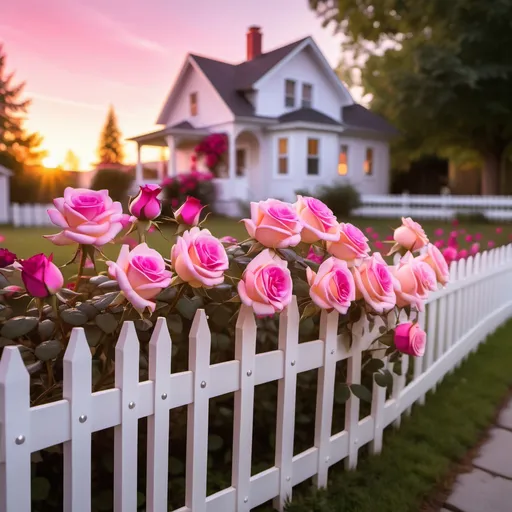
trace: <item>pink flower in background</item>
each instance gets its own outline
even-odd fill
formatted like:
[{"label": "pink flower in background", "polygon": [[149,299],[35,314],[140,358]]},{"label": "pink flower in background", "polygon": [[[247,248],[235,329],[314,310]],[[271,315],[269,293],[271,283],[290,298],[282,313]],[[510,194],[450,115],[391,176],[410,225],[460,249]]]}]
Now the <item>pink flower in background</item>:
[{"label": "pink flower in background", "polygon": [[466,242],[468,242],[469,243],[473,241],[473,236],[470,234],[468,234],[468,236],[467,234],[465,238]]},{"label": "pink flower in background", "polygon": [[429,240],[420,224],[412,220],[410,217],[406,218],[402,217],[402,226],[394,230],[394,234],[393,236],[396,243],[408,250],[413,251],[417,251],[426,245]]},{"label": "pink flower in background", "polygon": [[466,232],[466,230],[464,229],[460,229],[459,232],[461,234],[465,234]]},{"label": "pink flower in background", "polygon": [[452,224],[451,222],[452,226],[454,226],[455,227],[459,225],[459,221],[457,219],[453,219]]},{"label": "pink flower in background", "polygon": [[178,237],[176,243],[172,248],[171,255],[172,265],[175,271],[180,278],[194,288],[205,287],[212,287],[223,283],[224,279],[224,272],[228,269],[229,265],[228,257],[225,249],[221,242],[206,229],[202,230],[197,227],[192,227],[189,231],[185,231],[182,236]]},{"label": "pink flower in background", "polygon": [[380,238],[378,233],[377,232],[373,232],[371,235],[374,240],[378,240]]},{"label": "pink flower in background", "polygon": [[48,213],[52,223],[62,228],[61,232],[55,235],[44,235],[56,245],[68,245],[76,243],[86,245],[102,246],[113,240],[123,228],[121,220],[123,216],[121,203],[112,201],[107,190],[95,191],[84,189],[74,189],[69,187],[64,190],[64,197],[55,199],[54,204],[57,209],[49,209]]},{"label": "pink flower in background", "polygon": [[276,254],[272,254],[269,249],[265,249],[248,264],[243,274],[242,279],[238,284],[238,292],[242,303],[252,308],[257,316],[270,316],[277,312],[281,312],[285,307],[289,305],[292,299],[292,290],[293,286],[290,272],[287,266],[287,262],[279,258]]},{"label": "pink flower in background", "polygon": [[124,237],[121,241],[123,245],[128,245],[129,249],[132,250],[138,245],[138,241],[135,239],[131,237]]},{"label": "pink flower in background", "polygon": [[293,247],[299,244],[301,240],[301,233],[303,226],[295,209],[291,204],[274,199],[269,199],[265,201],[255,202],[251,202],[251,219],[242,219],[250,237],[255,239],[266,247],[275,248],[282,248]]},{"label": "pink flower in background", "polygon": [[122,226],[122,229],[126,229],[128,227],[132,224],[131,216],[127,214],[122,214],[120,221]]},{"label": "pink flower in background", "polygon": [[38,298],[45,298],[58,292],[64,285],[64,279],[60,270],[52,261],[54,255],[47,256],[43,254],[38,254],[25,260],[20,260],[16,265],[21,271],[21,277],[26,289],[27,293],[33,297]]},{"label": "pink flower in background", "polygon": [[481,233],[477,233],[474,235],[474,239],[477,241],[480,241],[482,239],[482,235]]},{"label": "pink flower in background", "polygon": [[451,232],[450,235],[451,238],[457,238],[459,233],[457,233],[459,232],[455,230]]},{"label": "pink flower in background", "polygon": [[393,241],[393,236],[391,235],[387,235],[385,238],[386,241]]},{"label": "pink flower in background", "polygon": [[151,184],[139,186],[141,187],[136,197],[131,200],[129,206],[129,210],[132,216],[136,219],[143,220],[143,221],[154,220],[160,216],[162,209],[162,205],[158,197],[162,190],[160,186]]},{"label": "pink flower in background", "polygon": [[468,251],[465,249],[463,249],[459,251],[457,255],[457,260],[466,259],[468,256]]},{"label": "pink flower in background", "polygon": [[394,340],[395,346],[398,351],[411,356],[420,357],[424,356],[427,336],[417,323],[412,323],[403,323],[398,325],[395,330]]},{"label": "pink flower in background", "polygon": [[439,228],[437,229],[436,229],[434,233],[436,237],[439,237],[443,236],[444,232],[444,230],[440,228]]},{"label": "pink flower in background", "polygon": [[200,200],[194,197],[187,196],[185,203],[181,206],[174,212],[174,216],[177,222],[181,224],[185,224],[191,226],[196,226],[198,225],[201,213],[205,206],[202,205]]},{"label": "pink flower in background", "polygon": [[368,235],[369,234],[373,232],[373,228],[371,227],[367,227],[366,229],[365,227],[365,231]]},{"label": "pink flower in background", "polygon": [[495,243],[495,242],[491,240],[489,241],[488,241],[487,245],[489,249],[492,248],[494,248],[496,244]]},{"label": "pink flower in background", "polygon": [[179,204],[179,200],[175,198],[171,200],[171,205],[173,208],[177,208]]},{"label": "pink flower in background", "polygon": [[0,235],[0,243],[3,243],[5,241],[5,237],[2,235]]},{"label": "pink flower in background", "polygon": [[384,243],[378,240],[374,242],[376,249],[378,249],[380,251],[384,249],[385,248]]},{"label": "pink flower in background", "polygon": [[480,244],[478,243],[473,243],[470,249],[470,254],[474,256],[475,255],[480,251]]},{"label": "pink flower in background", "polygon": [[501,234],[503,232],[503,228],[501,227],[497,227],[496,229],[496,233],[499,234]]},{"label": "pink flower in background", "polygon": [[312,197],[305,197],[298,195],[297,201],[294,205],[298,216],[303,226],[301,233],[301,241],[307,243],[313,243],[322,240],[334,241],[339,240],[340,235],[338,222],[332,211],[321,201]]},{"label": "pink flower in background", "polygon": [[448,240],[448,246],[450,247],[457,248],[458,246],[458,242],[456,237],[452,236],[450,236]]},{"label": "pink flower in background", "polygon": [[443,241],[445,240],[436,240],[434,243],[435,246],[440,249],[441,248],[443,247],[445,242]]},{"label": "pink flower in background", "polygon": [[330,310],[334,309],[341,314],[345,314],[350,306],[351,302],[355,300],[355,286],[354,279],[345,261],[330,257],[320,265],[317,273],[308,267],[306,271],[308,283],[310,287],[310,294],[311,298],[316,305],[323,309]]},{"label": "pink flower in background", "polygon": [[340,223],[340,237],[338,241],[334,242],[327,242],[326,247],[327,251],[334,256],[345,261],[350,262],[366,257],[370,251],[368,240],[361,230],[349,223]]},{"label": "pink flower in background", "polygon": [[167,270],[163,257],[155,250],[149,248],[146,243],[142,243],[130,251],[128,245],[123,245],[116,262],[107,262],[109,275],[117,281],[124,296],[134,307],[137,311],[142,312],[147,309],[154,313],[157,304],[152,300],[165,288],[171,284],[171,272]]},{"label": "pink flower in background", "polygon": [[308,260],[318,264],[321,264],[323,259],[323,255],[316,252],[313,246],[310,248],[306,258]]},{"label": "pink flower in background", "polygon": [[425,253],[418,258],[423,261],[429,265],[435,272],[437,281],[444,286],[446,285],[449,279],[449,270],[448,265],[443,255],[435,245],[429,244]]},{"label": "pink flower in background", "polygon": [[457,256],[457,250],[454,246],[450,246],[445,248],[442,252],[443,255],[448,265],[450,265],[451,262],[456,260]]}]

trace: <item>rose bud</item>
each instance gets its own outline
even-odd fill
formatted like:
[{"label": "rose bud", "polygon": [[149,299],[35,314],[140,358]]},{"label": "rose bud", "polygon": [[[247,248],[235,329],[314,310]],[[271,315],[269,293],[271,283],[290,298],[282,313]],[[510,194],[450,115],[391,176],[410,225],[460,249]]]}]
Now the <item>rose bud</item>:
[{"label": "rose bud", "polygon": [[142,185],[139,192],[136,197],[131,200],[129,206],[129,210],[132,216],[140,220],[147,221],[154,220],[160,216],[162,208],[161,202],[158,198],[158,196],[162,190],[160,186],[156,185]]},{"label": "rose bud", "polygon": [[174,216],[176,220],[179,224],[184,224],[190,226],[197,226],[199,222],[201,212],[205,206],[202,205],[199,199],[195,198],[196,197],[187,196],[186,201],[174,212]]},{"label": "rose bud", "polygon": [[27,293],[33,297],[38,298],[45,298],[58,292],[64,286],[64,278],[59,268],[52,262],[53,254],[48,257],[43,254],[38,254],[28,259],[19,261],[18,266],[21,271],[21,277],[25,286]]},{"label": "rose bud", "polygon": [[396,349],[400,352],[412,356],[421,357],[424,355],[426,342],[426,333],[422,330],[418,324],[408,323],[398,324],[395,330],[394,340]]},{"label": "rose bud", "polygon": [[8,266],[13,264],[16,261],[17,257],[15,254],[4,248],[0,248],[0,268],[4,268]]},{"label": "rose bud", "polygon": [[421,225],[409,218],[402,218],[402,226],[394,230],[394,241],[400,246],[410,251],[417,251],[426,245],[429,241]]}]

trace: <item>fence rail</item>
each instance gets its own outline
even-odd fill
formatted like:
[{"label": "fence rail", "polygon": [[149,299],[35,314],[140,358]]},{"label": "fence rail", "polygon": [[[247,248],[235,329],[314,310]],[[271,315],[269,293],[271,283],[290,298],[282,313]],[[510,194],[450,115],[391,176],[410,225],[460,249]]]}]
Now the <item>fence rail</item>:
[{"label": "fence rail", "polygon": [[[361,420],[359,399],[352,395],[347,403],[344,429],[331,436],[336,362],[347,359],[347,383],[359,383],[361,378],[361,356],[378,335],[379,321],[370,333],[364,316],[353,328],[352,343],[347,335],[337,335],[338,314],[322,312],[319,339],[298,343],[298,311],[295,299],[280,317],[278,350],[255,354],[257,327],[251,310],[242,306],[236,325],[235,360],[210,365],[211,336],[205,311],[197,311],[190,334],[189,370],[171,374],[172,343],[165,319],[159,319],[150,342],[149,381],[139,382],[139,342],[132,322],[125,322],[115,350],[115,388],[91,394],[91,355],[83,329],[74,329],[64,360],[64,400],[30,408],[28,375],[17,347],[5,347],[0,364],[0,510],[4,512],[23,512],[31,510],[31,453],[64,442],[64,510],[76,512],[91,511],[91,433],[114,426],[114,511],[127,512],[137,510],[137,436],[139,419],[148,417],[146,510],[152,511],[168,510],[168,476],[169,411],[180,406],[188,406],[186,461],[186,499],[179,512],[222,512],[247,511],[272,499],[281,512],[294,486],[311,477],[316,477],[316,486],[326,487],[329,468],[343,459],[348,468],[356,467],[360,448],[369,443],[373,453],[381,452],[384,429],[391,424],[399,426],[401,417],[416,402],[423,403],[426,394],[503,322],[512,315],[512,244],[453,263],[450,270],[452,282],[444,289],[432,294],[419,320],[429,334],[425,357],[414,359],[412,377],[407,377],[408,357],[403,358],[401,375],[394,374],[392,393],[387,399],[385,389],[374,385],[371,413]],[[235,393],[232,486],[207,497],[208,412],[209,399],[228,393]],[[278,380],[277,422],[274,467],[251,476],[254,386]],[[318,368],[314,446],[294,456],[293,449],[297,374]],[[385,360],[386,367],[392,370],[392,363]]]},{"label": "fence rail", "polygon": [[53,225],[47,213],[48,209],[54,206],[51,204],[20,204],[14,203],[11,207],[11,222],[16,227],[32,227]]},{"label": "fence rail", "polygon": [[394,218],[402,216],[410,216],[414,218],[435,219],[450,219],[459,214],[481,214],[491,220],[512,220],[512,196],[463,196],[441,195],[414,195],[404,194],[402,195],[365,195],[361,197],[362,206],[354,210],[354,214],[366,217]]}]

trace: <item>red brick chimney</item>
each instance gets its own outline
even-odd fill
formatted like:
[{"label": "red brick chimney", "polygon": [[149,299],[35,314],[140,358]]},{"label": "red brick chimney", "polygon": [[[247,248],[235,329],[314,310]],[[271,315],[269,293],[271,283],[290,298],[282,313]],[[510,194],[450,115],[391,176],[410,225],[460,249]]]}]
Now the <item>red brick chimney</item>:
[{"label": "red brick chimney", "polygon": [[247,62],[262,54],[262,35],[260,27],[256,26],[252,26],[248,28],[247,37]]}]

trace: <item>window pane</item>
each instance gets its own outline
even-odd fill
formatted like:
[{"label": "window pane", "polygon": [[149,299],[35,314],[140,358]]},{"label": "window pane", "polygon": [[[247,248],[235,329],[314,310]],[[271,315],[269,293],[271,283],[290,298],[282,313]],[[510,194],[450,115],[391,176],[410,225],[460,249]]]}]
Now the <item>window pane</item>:
[{"label": "window pane", "polygon": [[278,141],[279,150],[279,154],[282,155],[287,155],[288,151],[288,139],[286,138],[280,138]]},{"label": "window pane", "polygon": [[303,100],[306,100],[311,101],[312,97],[312,85],[308,84],[303,84],[303,88],[302,95]]},{"label": "window pane", "polygon": [[366,158],[364,164],[364,171],[367,175],[371,175],[373,172],[373,149],[371,148],[367,148],[366,151]]},{"label": "window pane", "polygon": [[197,115],[197,93],[191,93],[190,96],[190,115],[195,116]]},{"label": "window pane", "polygon": [[310,175],[318,175],[319,173],[319,161],[317,157],[312,158],[310,157],[307,162],[307,174]]},{"label": "window pane", "polygon": [[308,139],[308,156],[317,156],[318,154],[318,139]]},{"label": "window pane", "polygon": [[278,170],[279,174],[287,174],[288,172],[288,158],[286,157],[279,157],[279,165]]},{"label": "window pane", "polygon": [[338,166],[338,174],[341,175],[346,175],[348,172],[348,146],[346,145],[341,145],[340,150]]},{"label": "window pane", "polygon": [[294,107],[295,105],[295,81],[291,80],[286,80],[285,83],[285,106],[288,107]]}]

